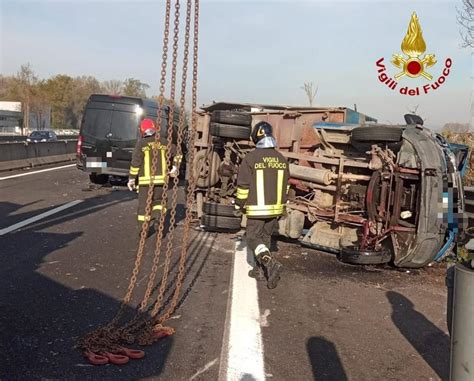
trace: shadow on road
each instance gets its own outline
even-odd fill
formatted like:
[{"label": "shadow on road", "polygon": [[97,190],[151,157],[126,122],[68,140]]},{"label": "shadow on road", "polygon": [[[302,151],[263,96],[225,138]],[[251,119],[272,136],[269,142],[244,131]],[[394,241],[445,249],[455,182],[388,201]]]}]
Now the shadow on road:
[{"label": "shadow on road", "polygon": [[315,381],[327,380],[342,381],[347,381],[348,379],[336,348],[333,343],[327,340],[323,337],[310,337],[306,343],[307,351],[311,364],[313,375]]},{"label": "shadow on road", "polygon": [[449,377],[449,357],[450,341],[448,336],[440,329],[419,312],[415,310],[412,302],[404,296],[397,292],[393,291],[389,291],[385,294],[392,306],[392,319],[397,328],[442,380],[447,380]]},{"label": "shadow on road", "polygon": [[[54,280],[69,275],[63,273],[64,269],[55,271],[55,261],[48,262],[47,255],[68,246],[76,239],[85,239],[82,231],[63,233],[49,232],[43,230],[94,213],[130,198],[127,194],[113,194],[87,199],[81,204],[30,225],[22,229],[0,237],[0,380],[79,379],[83,380],[100,379],[130,380],[161,375],[173,342],[173,336],[165,339],[146,349],[148,360],[134,361],[122,367],[108,365],[99,367],[92,367],[74,347],[78,339],[91,330],[110,321],[118,309],[121,302],[97,290],[87,289],[87,279],[82,280],[86,286],[78,289],[72,289]],[[73,277],[79,260],[64,257],[65,261],[70,261],[69,268]],[[133,315],[135,310],[129,306],[126,310],[127,315]],[[9,205],[13,211],[16,206]]]}]

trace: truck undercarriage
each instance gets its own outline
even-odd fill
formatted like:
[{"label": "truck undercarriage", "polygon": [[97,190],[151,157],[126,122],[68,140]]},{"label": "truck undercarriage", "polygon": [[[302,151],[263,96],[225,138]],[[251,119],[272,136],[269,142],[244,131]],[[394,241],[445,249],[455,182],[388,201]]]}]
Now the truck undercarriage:
[{"label": "truck undercarriage", "polygon": [[450,201],[462,210],[462,197],[458,197],[461,185],[455,171],[449,172],[443,152],[432,133],[419,125],[392,126],[370,123],[367,116],[357,113],[358,123],[346,123],[354,115],[352,110],[341,108],[284,108],[277,106],[215,104],[203,110],[199,117],[195,169],[198,174],[197,185],[198,212],[203,215],[203,225],[208,228],[230,229],[240,227],[240,219],[233,220],[231,203],[235,195],[238,167],[244,155],[255,147],[249,142],[250,125],[263,119],[273,125],[279,150],[290,162],[290,188],[286,214],[279,219],[278,234],[298,240],[303,244],[337,253],[341,260],[349,263],[372,264],[391,262],[397,266],[420,267],[434,260],[446,241],[448,223],[442,217],[443,193],[449,185],[453,190]]}]

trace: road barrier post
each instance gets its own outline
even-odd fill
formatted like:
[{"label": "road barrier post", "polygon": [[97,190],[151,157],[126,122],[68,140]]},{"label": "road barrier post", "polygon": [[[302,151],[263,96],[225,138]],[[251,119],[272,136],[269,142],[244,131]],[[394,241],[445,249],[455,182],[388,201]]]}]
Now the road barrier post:
[{"label": "road barrier post", "polygon": [[[452,316],[451,341],[450,381],[472,381],[474,372],[474,270],[463,264],[459,264],[455,266],[454,277],[453,303]],[[468,245],[474,246],[474,239]]]}]

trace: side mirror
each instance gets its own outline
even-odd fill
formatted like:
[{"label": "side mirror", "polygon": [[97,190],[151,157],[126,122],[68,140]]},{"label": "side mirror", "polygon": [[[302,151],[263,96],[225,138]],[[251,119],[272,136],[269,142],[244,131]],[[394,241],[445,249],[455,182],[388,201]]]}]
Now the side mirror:
[{"label": "side mirror", "polygon": [[405,114],[404,117],[405,121],[407,125],[423,125],[423,120],[419,115],[413,114]]}]

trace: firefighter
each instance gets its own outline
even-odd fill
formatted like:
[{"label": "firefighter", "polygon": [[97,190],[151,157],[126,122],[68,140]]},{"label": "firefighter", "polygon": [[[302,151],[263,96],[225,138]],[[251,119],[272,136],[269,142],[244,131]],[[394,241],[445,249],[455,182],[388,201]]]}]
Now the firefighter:
[{"label": "firefighter", "polygon": [[248,246],[255,256],[255,265],[248,275],[259,280],[267,280],[267,287],[271,289],[277,286],[282,268],[282,264],[273,257],[270,251],[271,235],[278,219],[285,211],[289,173],[289,165],[283,155],[276,150],[276,142],[273,136],[271,124],[265,122],[258,122],[254,127],[251,134],[251,138],[257,148],[246,155],[239,167],[237,186],[237,194],[234,207],[239,211],[244,209],[247,218],[246,237]]},{"label": "firefighter", "polygon": [[[152,119],[143,119],[140,125],[140,133],[143,139],[138,139],[133,152],[129,175],[129,179],[127,185],[130,191],[132,191],[138,188],[138,208],[137,217],[140,227],[147,217],[145,212],[148,192],[150,184],[153,188],[153,194],[151,208],[151,214],[148,218],[148,220],[158,219],[159,214],[166,211],[165,206],[161,205],[163,190],[163,186],[168,176],[174,177],[178,175],[179,157],[174,157],[172,169],[168,173],[166,161],[166,141],[155,142],[155,135],[157,131],[155,123]],[[153,152],[157,148],[157,163],[155,175],[151,176]],[[138,176],[138,185],[136,180]]]}]

